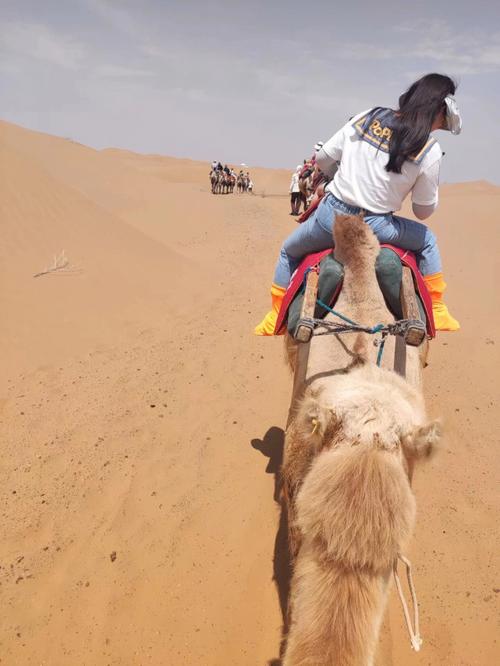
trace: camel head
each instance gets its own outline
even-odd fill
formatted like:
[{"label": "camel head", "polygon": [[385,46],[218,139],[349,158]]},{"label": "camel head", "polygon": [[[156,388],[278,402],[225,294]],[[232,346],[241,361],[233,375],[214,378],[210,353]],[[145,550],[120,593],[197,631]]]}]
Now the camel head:
[{"label": "camel head", "polygon": [[396,555],[405,547],[413,529],[416,507],[410,484],[415,460],[430,457],[441,435],[439,422],[427,420],[421,395],[405,381],[394,373],[371,365],[366,365],[335,377],[335,382],[326,383],[305,395],[295,422],[296,433],[303,445],[307,442],[316,455],[297,497],[297,524],[301,534],[309,539],[318,538],[324,542],[326,556],[340,562],[348,569],[368,569],[373,573],[389,571]]},{"label": "camel head", "polygon": [[428,421],[424,410],[422,396],[406,382],[392,372],[370,365],[363,365],[342,376],[337,376],[335,385],[318,387],[307,392],[297,415],[297,424],[303,437],[307,437],[316,451],[333,448],[348,448],[360,445],[368,446],[394,454],[408,470],[416,460],[428,458],[435,452],[441,435],[440,421]]}]

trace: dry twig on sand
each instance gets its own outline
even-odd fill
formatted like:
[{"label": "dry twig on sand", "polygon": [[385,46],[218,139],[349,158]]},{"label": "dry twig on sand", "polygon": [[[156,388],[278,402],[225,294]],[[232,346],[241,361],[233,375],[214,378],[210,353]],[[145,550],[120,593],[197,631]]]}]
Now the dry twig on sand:
[{"label": "dry twig on sand", "polygon": [[37,277],[41,276],[58,271],[63,271],[67,269],[69,265],[69,261],[65,254],[65,250],[61,250],[63,251],[58,255],[54,255],[54,260],[52,265],[37,273],[33,277]]}]

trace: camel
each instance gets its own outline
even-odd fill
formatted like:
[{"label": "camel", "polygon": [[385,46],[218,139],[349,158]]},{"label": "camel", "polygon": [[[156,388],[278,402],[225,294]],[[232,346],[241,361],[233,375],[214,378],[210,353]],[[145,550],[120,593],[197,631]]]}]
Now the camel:
[{"label": "camel", "polygon": [[244,173],[240,173],[237,178],[237,182],[238,192],[241,193],[247,192],[249,189],[250,182],[251,182],[248,176],[243,174]]},{"label": "camel", "polygon": [[[304,211],[305,212],[311,201],[313,195],[312,182],[313,184],[314,172],[312,171],[308,171],[306,176],[299,178],[300,201],[303,205]],[[298,212],[300,212],[300,204],[299,208]]]},{"label": "camel", "polygon": [[233,193],[234,187],[236,181],[234,176],[225,172],[222,172],[219,178],[220,188],[218,192],[224,194]]},{"label": "camel", "polygon": [[[394,349],[394,340],[385,351],[385,368],[374,364],[376,351],[367,333],[345,335],[314,335],[309,344],[297,346],[290,339],[286,341],[288,356],[295,368],[294,393],[286,435],[283,469],[283,493],[288,513],[290,550],[294,565],[289,604],[288,634],[283,666],[373,666],[393,566],[412,535],[415,518],[415,500],[410,484],[415,461],[431,456],[440,438],[440,422],[427,420],[421,390],[419,349],[408,347],[407,378],[398,375],[391,366]],[[380,247],[370,228],[358,217],[337,215],[334,232],[335,256],[344,266],[344,284],[336,309],[355,321],[371,326],[393,320],[380,292],[375,275],[375,263]]]},{"label": "camel", "polygon": [[210,176],[211,188],[212,194],[215,194],[219,192],[220,188],[220,174],[217,170],[213,170],[210,172]]},{"label": "camel", "polygon": [[229,190],[230,182],[230,176],[226,172],[222,172],[220,179],[221,177],[220,184],[221,184],[220,193],[225,194],[227,194]]}]

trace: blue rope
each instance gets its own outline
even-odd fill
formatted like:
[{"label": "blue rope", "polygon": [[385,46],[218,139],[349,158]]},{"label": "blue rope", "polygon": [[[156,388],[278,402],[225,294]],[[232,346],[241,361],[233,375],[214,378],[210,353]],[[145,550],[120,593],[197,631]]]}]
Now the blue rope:
[{"label": "blue rope", "polygon": [[317,302],[319,305],[330,313],[336,316],[346,322],[352,325],[357,326],[359,325],[355,323],[355,322],[343,315],[337,312],[331,308],[318,298]]},{"label": "blue rope", "polygon": [[380,367],[382,359],[385,343],[385,337],[383,337],[379,345],[379,348],[377,356],[376,364],[379,368]]},{"label": "blue rope", "polygon": [[[335,311],[318,298],[316,300],[318,305],[319,305],[330,313],[336,316],[346,322],[355,326],[359,326],[355,322],[341,314]],[[307,268],[304,274],[303,283],[303,291],[305,291],[307,281],[307,277],[310,271],[315,270],[313,266]]]},{"label": "blue rope", "polygon": [[[321,299],[317,298],[316,301],[318,305],[330,313],[349,324],[358,328],[363,328],[357,323],[333,309],[322,301]],[[382,359],[385,343],[385,335],[383,335],[379,345],[376,364],[380,367]],[[366,327],[365,332],[369,334],[376,334],[383,331],[385,328],[384,324],[378,324],[369,329]],[[303,285],[303,292],[305,289],[308,273],[315,268],[310,267],[305,270]]]},{"label": "blue rope", "polygon": [[[331,308],[318,298],[317,301],[318,305],[319,305],[330,313],[350,324],[359,327],[359,325],[350,319],[340,313],[336,311]],[[378,324],[373,327],[364,331],[370,334],[375,334],[381,332],[384,328],[384,324]]]},{"label": "blue rope", "polygon": [[[328,312],[339,318],[347,323],[357,327],[360,327],[354,321],[334,310],[323,302],[321,299],[317,298],[317,304]],[[380,341],[376,364],[380,367],[382,359],[385,343],[385,337],[382,337],[381,341]],[[364,331],[370,334],[376,334],[384,330],[385,327],[384,324],[377,324],[371,328]],[[307,277],[307,272],[312,269],[307,269],[305,277]]]}]

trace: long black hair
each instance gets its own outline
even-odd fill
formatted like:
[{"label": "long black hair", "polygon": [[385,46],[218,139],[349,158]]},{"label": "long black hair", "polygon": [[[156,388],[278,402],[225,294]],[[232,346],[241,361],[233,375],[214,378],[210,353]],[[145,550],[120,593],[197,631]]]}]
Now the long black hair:
[{"label": "long black hair", "polygon": [[456,84],[449,76],[435,73],[431,73],[424,76],[412,84],[399,98],[399,105],[389,145],[389,159],[385,168],[387,172],[401,173],[403,163],[410,157],[419,153],[428,139],[435,118],[445,107],[445,101],[446,96],[455,94]]}]

